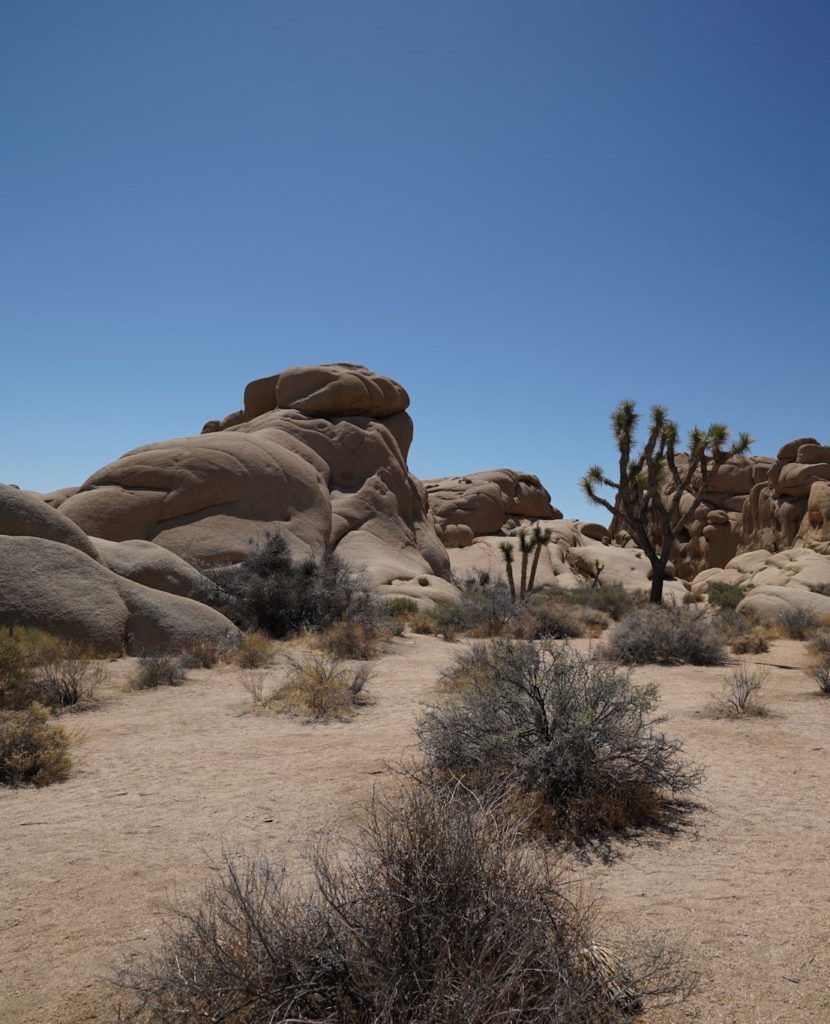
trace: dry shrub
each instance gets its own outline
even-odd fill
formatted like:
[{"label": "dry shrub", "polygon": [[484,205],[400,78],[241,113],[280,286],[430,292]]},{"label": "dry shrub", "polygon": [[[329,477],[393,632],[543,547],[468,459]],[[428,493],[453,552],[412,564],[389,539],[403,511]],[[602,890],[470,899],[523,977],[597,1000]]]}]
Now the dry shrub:
[{"label": "dry shrub", "polygon": [[[579,839],[607,829],[612,818],[616,828],[642,824],[645,811],[655,821],[658,809],[669,811],[669,800],[698,786],[701,771],[684,763],[681,745],[658,731],[657,694],[655,686],[634,686],[628,674],[596,658],[582,656],[566,646],[543,645],[541,649],[527,643],[496,640],[489,649],[475,648],[460,658],[455,696],[428,711],[417,726],[429,775],[461,777],[478,792],[499,780],[510,782],[549,811],[552,831],[566,839]],[[613,815],[605,810],[611,803],[616,808]]]},{"label": "dry shrub", "polygon": [[360,621],[346,619],[318,635],[317,642],[321,648],[336,658],[360,660],[370,660],[378,654],[378,629]]},{"label": "dry shrub", "polygon": [[555,600],[531,600],[517,613],[511,625],[511,631],[515,637],[524,640],[579,638],[586,633],[581,610]]},{"label": "dry shrub", "polygon": [[437,624],[432,616],[425,612],[420,612],[414,615],[410,623],[410,628],[414,633],[422,635],[435,635],[437,632]]},{"label": "dry shrub", "polygon": [[370,677],[370,671],[365,665],[350,669],[340,658],[321,652],[313,652],[306,655],[286,658],[287,669],[285,684],[263,703],[273,710],[284,713],[291,713],[317,720],[345,719],[354,715],[358,708],[367,704],[364,688]]},{"label": "dry shrub", "polygon": [[57,637],[36,629],[15,628],[11,633],[0,633],[0,708],[23,710],[34,702],[55,711],[64,709],[85,710],[95,705],[98,689],[103,680],[103,667],[94,661],[95,653],[76,642]]},{"label": "dry shrub", "polygon": [[755,628],[744,634],[738,636],[731,642],[731,650],[737,654],[757,654],[769,652],[769,643],[765,634],[761,629]]},{"label": "dry shrub", "polygon": [[171,654],[152,654],[138,657],[136,668],[130,679],[130,688],[134,690],[140,690],[157,688],[163,686],[178,686],[183,684],[185,677],[185,670],[180,660]]},{"label": "dry shrub", "polygon": [[767,673],[754,669],[747,665],[740,665],[733,672],[729,678],[725,692],[716,699],[716,709],[719,714],[726,717],[764,717],[770,712],[760,698],[760,692]]},{"label": "dry shrub", "polygon": [[676,607],[651,605],[636,611],[614,626],[609,635],[604,651],[605,657],[622,664],[675,664],[714,665],[723,664],[726,658],[721,630],[704,609],[684,606]]},{"label": "dry shrub", "polygon": [[813,637],[808,646],[812,656],[820,661],[823,660],[830,660],[830,630],[822,630]]},{"label": "dry shrub", "polygon": [[452,663],[441,671],[439,675],[439,682],[444,689],[450,692],[455,692],[487,683],[490,679],[492,674],[492,659],[488,645],[482,642],[476,642],[459,654]]},{"label": "dry shrub", "polygon": [[69,735],[63,726],[51,724],[49,710],[35,702],[23,710],[0,711],[0,784],[10,786],[22,786],[26,785],[43,786],[66,779],[71,767],[71,760],[68,750],[70,743]]},{"label": "dry shrub", "polygon": [[783,636],[795,640],[805,640],[815,635],[820,626],[820,619],[812,612],[806,609],[793,606],[785,609],[778,614],[778,625]]},{"label": "dry shrub", "polygon": [[121,1020],[140,1024],[196,1024],[207,1020],[238,1024],[323,1024],[494,1024],[621,1024],[645,1007],[684,997],[690,984],[676,956],[658,948],[626,950],[626,962],[593,941],[591,911],[553,863],[522,843],[520,834],[486,803],[473,801],[460,787],[423,788],[409,785],[397,798],[374,801],[369,819],[346,854],[339,858],[322,845],[313,856],[308,884],[290,885],[286,868],[265,859],[226,859],[214,882],[196,906],[180,911],[167,927],[159,954],[125,968],[116,981],[129,1004]]},{"label": "dry shrub", "polygon": [[207,638],[193,642],[184,647],[180,657],[181,664],[185,669],[202,668],[212,668],[219,661],[229,653],[227,644],[220,644]]},{"label": "dry shrub", "polygon": [[807,671],[817,684],[820,692],[825,695],[830,695],[830,630],[824,630],[816,635],[808,645],[811,657],[812,664]]},{"label": "dry shrub", "polygon": [[830,696],[830,659],[812,665],[807,671],[817,684],[822,695]]},{"label": "dry shrub", "polygon": [[385,614],[393,618],[407,618],[418,613],[418,605],[413,599],[405,597],[396,597],[387,601],[384,608]]},{"label": "dry shrub", "polygon": [[237,665],[244,669],[262,668],[270,664],[274,655],[274,645],[270,638],[264,633],[255,631],[243,634],[234,653],[234,659]]}]

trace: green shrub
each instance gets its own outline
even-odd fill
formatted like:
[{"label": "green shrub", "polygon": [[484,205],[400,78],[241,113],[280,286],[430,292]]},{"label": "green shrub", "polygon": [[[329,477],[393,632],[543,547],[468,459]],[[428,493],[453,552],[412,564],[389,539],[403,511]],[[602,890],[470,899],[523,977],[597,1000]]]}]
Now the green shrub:
[{"label": "green shrub", "polygon": [[387,601],[384,609],[387,615],[391,617],[406,617],[418,613],[418,605],[413,599],[405,597],[396,597]]},{"label": "green shrub", "polygon": [[722,664],[726,657],[721,630],[704,609],[683,606],[677,607],[650,605],[636,611],[612,628],[603,652],[610,660],[623,664],[676,664],[713,665]]},{"label": "green shrub", "polygon": [[71,739],[63,726],[51,724],[49,710],[34,702],[27,709],[0,711],[0,784],[8,786],[43,786],[66,779],[71,767],[71,760],[68,750]]},{"label": "green shrub", "polygon": [[11,633],[4,631],[0,632],[0,708],[22,710],[35,702],[54,711],[70,708],[80,710],[94,706],[98,689],[103,679],[103,669],[95,662],[93,653],[77,643],[51,635],[40,630],[16,627]]},{"label": "green shrub", "polygon": [[709,603],[717,607],[735,609],[746,595],[746,586],[718,581],[709,584],[707,591]]},{"label": "green shrub", "polygon": [[557,595],[568,602],[604,612],[617,622],[646,602],[645,596],[636,592],[627,591],[623,585],[615,582],[595,587],[585,582],[573,588],[557,588]]},{"label": "green shrub", "polygon": [[778,624],[783,635],[789,639],[800,640],[806,640],[815,634],[820,626],[820,619],[812,612],[803,608],[792,606],[780,612],[778,618]]},{"label": "green shrub", "polygon": [[466,652],[457,668],[457,678],[464,681],[452,697],[426,713],[417,730],[429,772],[463,779],[466,786],[482,791],[499,779],[514,781],[524,793],[533,795],[553,816],[557,833],[581,838],[598,831],[619,830],[659,818],[665,805],[664,794],[679,795],[697,786],[701,772],[684,764],[680,745],[657,730],[657,688],[632,684],[629,674],[595,658],[584,658],[567,647],[544,645],[540,650],[528,643],[496,640],[489,651]]}]

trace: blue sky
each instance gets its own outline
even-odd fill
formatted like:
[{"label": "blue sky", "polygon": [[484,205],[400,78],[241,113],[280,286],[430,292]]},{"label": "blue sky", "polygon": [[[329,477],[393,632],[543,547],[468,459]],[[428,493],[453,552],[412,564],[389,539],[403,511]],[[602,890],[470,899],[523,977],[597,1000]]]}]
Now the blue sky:
[{"label": "blue sky", "polygon": [[607,414],[621,397],[665,402],[684,428],[717,419],[755,434],[759,454],[806,433],[830,442],[830,6],[821,2],[440,0],[95,2],[7,0],[0,14],[0,329],[2,336],[0,479],[41,490],[79,483],[97,467],[140,443],[198,432],[203,422],[239,407],[245,382],[292,365],[331,361],[362,362],[408,387],[416,429],[410,465],[422,477],[507,465],[539,473],[565,514],[597,518],[579,495],[577,480],[589,463],[613,461]]}]

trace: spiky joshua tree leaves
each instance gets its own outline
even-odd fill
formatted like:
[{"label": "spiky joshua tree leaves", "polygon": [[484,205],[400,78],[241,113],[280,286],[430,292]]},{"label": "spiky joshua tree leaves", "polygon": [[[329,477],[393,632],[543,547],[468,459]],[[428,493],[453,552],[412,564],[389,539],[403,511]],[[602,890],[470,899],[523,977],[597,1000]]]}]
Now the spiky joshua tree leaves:
[{"label": "spiky joshua tree leaves", "polygon": [[504,558],[507,577],[512,601],[516,602],[516,594],[513,570],[514,553],[512,545],[508,541],[504,541],[499,546]]},{"label": "spiky joshua tree leaves", "polygon": [[[619,480],[609,479],[600,465],[591,467],[579,483],[589,501],[610,511],[616,523],[622,523],[648,557],[652,567],[651,602],[660,605],[669,560],[675,543],[691,521],[712,478],[721,466],[732,458],[747,453],[754,440],[748,433],[741,433],[733,441],[729,428],[722,424],[713,424],[705,431],[695,427],[688,435],[688,462],[679,464],[676,449],[679,439],[678,423],[669,419],[665,407],[656,405],[651,408],[649,428],[644,445],[636,451],[635,434],[640,417],[632,400],[620,402],[610,418],[619,453]],[[609,501],[598,492],[602,487],[612,490],[613,500]]]}]

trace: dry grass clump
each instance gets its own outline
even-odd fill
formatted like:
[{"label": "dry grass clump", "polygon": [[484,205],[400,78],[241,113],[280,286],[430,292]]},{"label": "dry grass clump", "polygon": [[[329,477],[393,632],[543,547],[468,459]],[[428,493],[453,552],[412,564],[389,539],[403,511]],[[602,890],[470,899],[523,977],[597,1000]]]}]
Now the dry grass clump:
[{"label": "dry grass clump", "polygon": [[103,680],[103,667],[94,661],[95,653],[79,644],[36,629],[17,627],[9,632],[0,632],[0,708],[23,710],[35,702],[56,712],[65,709],[85,710],[95,705],[99,688]]},{"label": "dry grass clump", "polygon": [[231,654],[231,649],[227,643],[220,644],[207,638],[189,643],[182,651],[180,658],[181,664],[185,669],[200,668],[212,668],[221,660]]},{"label": "dry grass clump", "polygon": [[715,707],[719,715],[732,718],[753,717],[766,717],[770,712],[759,696],[766,677],[766,673],[746,665],[740,665],[730,675],[725,692],[716,698]]},{"label": "dry grass clump", "polygon": [[647,664],[674,664],[713,665],[723,664],[726,658],[722,634],[717,625],[704,609],[684,606],[677,607],[650,605],[636,611],[614,626],[609,635],[603,653],[611,660],[626,665]]},{"label": "dry grass clump", "polygon": [[778,613],[778,626],[783,636],[790,639],[799,640],[805,640],[815,635],[821,624],[820,619],[813,613],[807,609],[796,607],[789,607]]},{"label": "dry grass clump", "polygon": [[243,634],[232,658],[238,666],[244,669],[252,669],[265,667],[273,661],[274,651],[274,646],[272,641],[265,633],[254,631]]},{"label": "dry grass clump", "polygon": [[129,681],[130,688],[134,690],[154,689],[163,686],[178,686],[183,684],[185,677],[185,669],[180,659],[170,654],[152,654],[138,657],[136,668]]},{"label": "dry grass clump", "polygon": [[594,834],[658,821],[669,808],[669,800],[695,788],[702,773],[684,762],[681,745],[658,730],[657,693],[654,686],[634,686],[628,674],[596,658],[584,658],[570,648],[497,640],[488,648],[472,648],[444,678],[457,693],[426,713],[417,727],[428,772],[463,778],[477,792],[500,780],[511,783],[543,812],[547,828],[560,838],[579,840]]},{"label": "dry grass clump", "polygon": [[317,643],[325,651],[336,658],[358,660],[370,660],[378,654],[379,639],[378,630],[375,625],[356,620],[346,619],[317,635]]},{"label": "dry grass clump", "polygon": [[304,655],[286,657],[286,678],[284,684],[271,695],[258,701],[262,707],[281,713],[295,714],[315,720],[346,719],[353,716],[360,707],[368,703],[364,689],[370,678],[370,670],[364,665],[354,668],[347,665],[339,658],[323,652],[313,652]]},{"label": "dry grass clump", "polygon": [[0,785],[17,787],[26,785],[43,786],[66,779],[71,767],[71,759],[69,753],[70,737],[64,726],[51,724],[49,709],[35,703],[22,710],[10,710],[0,711]]},{"label": "dry grass clump", "polygon": [[302,887],[290,883],[286,868],[266,859],[226,859],[214,882],[195,906],[180,911],[167,927],[159,953],[127,967],[116,980],[128,1006],[120,1019],[138,1024],[197,1024],[207,1020],[238,1024],[337,1022],[344,1024],[488,1024],[621,1024],[653,1001],[683,998],[690,983],[675,957],[664,951],[626,952],[627,963],[594,943],[590,911],[554,865],[521,842],[521,835],[484,801],[476,802],[457,786],[426,788],[409,785],[395,798],[374,801],[369,818],[350,849],[340,858],[323,845],[312,859],[309,882]]},{"label": "dry grass clump", "polygon": [[769,642],[764,632],[759,628],[754,628],[747,632],[736,637],[730,644],[733,653],[740,654],[757,654],[769,652]]}]

